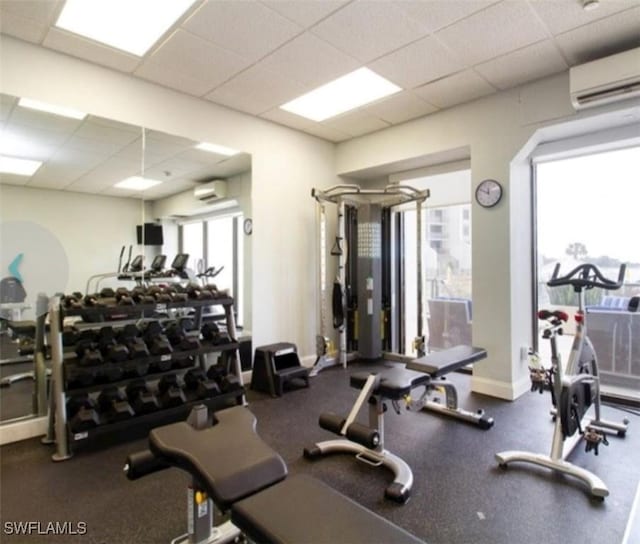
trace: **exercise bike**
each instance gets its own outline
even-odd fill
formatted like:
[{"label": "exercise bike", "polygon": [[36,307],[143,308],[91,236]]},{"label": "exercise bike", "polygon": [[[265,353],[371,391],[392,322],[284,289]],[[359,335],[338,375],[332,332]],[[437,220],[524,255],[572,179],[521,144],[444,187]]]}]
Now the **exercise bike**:
[{"label": "exercise bike", "polygon": [[[564,276],[559,276],[561,264],[557,264],[547,285],[551,287],[571,286],[578,296],[578,310],[575,316],[576,332],[567,364],[564,369],[557,345],[557,336],[562,335],[564,323],[568,320],[568,315],[561,311],[540,310],[537,317],[548,322],[542,337],[549,340],[551,349],[551,369],[542,367],[536,354],[531,354],[530,376],[532,384],[531,390],[541,392],[550,389],[553,405],[554,431],[550,456],[520,451],[507,451],[494,455],[498,464],[505,469],[510,462],[525,462],[541,466],[576,477],[588,485],[593,496],[602,500],[610,493],[605,483],[594,474],[565,460],[580,440],[585,439],[586,451],[598,455],[600,445],[608,445],[607,434],[614,434],[622,438],[626,435],[628,420],[619,423],[603,420],[601,414],[600,385],[596,352],[588,337],[585,307],[585,291],[595,288],[617,290],[622,286],[626,267],[623,263],[620,267],[617,281],[607,279],[595,265],[589,264],[580,265]],[[587,417],[593,407],[593,418]]]}]

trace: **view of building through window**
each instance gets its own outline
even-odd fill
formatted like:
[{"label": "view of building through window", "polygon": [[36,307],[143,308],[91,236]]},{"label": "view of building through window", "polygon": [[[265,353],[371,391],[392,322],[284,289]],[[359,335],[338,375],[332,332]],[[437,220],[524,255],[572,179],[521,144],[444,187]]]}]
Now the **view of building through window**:
[{"label": "view of building through window", "polygon": [[[459,344],[471,344],[471,280],[472,276],[471,257],[471,239],[470,170],[458,170],[452,172],[409,180],[405,183],[420,189],[427,188],[442,195],[448,195],[432,206],[428,199],[423,210],[423,238],[422,257],[424,282],[422,291],[426,342],[429,350],[443,349]],[[409,209],[403,212],[402,230],[404,253],[404,262],[402,284],[402,306],[404,311],[403,344],[405,354],[414,355],[413,342],[417,334],[417,301],[418,293],[416,260],[416,209]]]}]

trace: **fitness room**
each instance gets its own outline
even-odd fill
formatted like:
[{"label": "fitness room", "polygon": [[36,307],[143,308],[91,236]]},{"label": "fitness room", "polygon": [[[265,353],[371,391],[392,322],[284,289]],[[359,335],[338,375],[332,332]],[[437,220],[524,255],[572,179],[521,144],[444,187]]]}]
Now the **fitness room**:
[{"label": "fitness room", "polygon": [[0,540],[7,543],[108,542],[144,544],[190,542],[503,544],[640,543],[640,253],[636,239],[640,180],[640,0],[36,0],[0,0]]}]

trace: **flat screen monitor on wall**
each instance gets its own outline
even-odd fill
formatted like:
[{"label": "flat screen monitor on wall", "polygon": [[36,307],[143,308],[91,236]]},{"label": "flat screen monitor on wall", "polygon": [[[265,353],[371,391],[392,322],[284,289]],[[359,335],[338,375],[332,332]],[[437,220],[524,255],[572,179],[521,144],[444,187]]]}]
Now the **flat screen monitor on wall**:
[{"label": "flat screen monitor on wall", "polygon": [[[162,225],[151,223],[144,223],[144,245],[149,246],[163,245],[163,230]],[[136,226],[137,232],[137,244],[143,244],[143,232],[142,225]]]}]

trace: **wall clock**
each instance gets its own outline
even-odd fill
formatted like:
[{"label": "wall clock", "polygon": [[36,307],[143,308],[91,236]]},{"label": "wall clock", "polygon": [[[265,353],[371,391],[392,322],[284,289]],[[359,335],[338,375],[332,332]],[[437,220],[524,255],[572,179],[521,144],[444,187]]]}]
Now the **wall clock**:
[{"label": "wall clock", "polygon": [[485,208],[489,208],[498,204],[502,197],[503,191],[502,185],[498,181],[491,179],[485,179],[476,188],[475,196],[478,203]]}]

